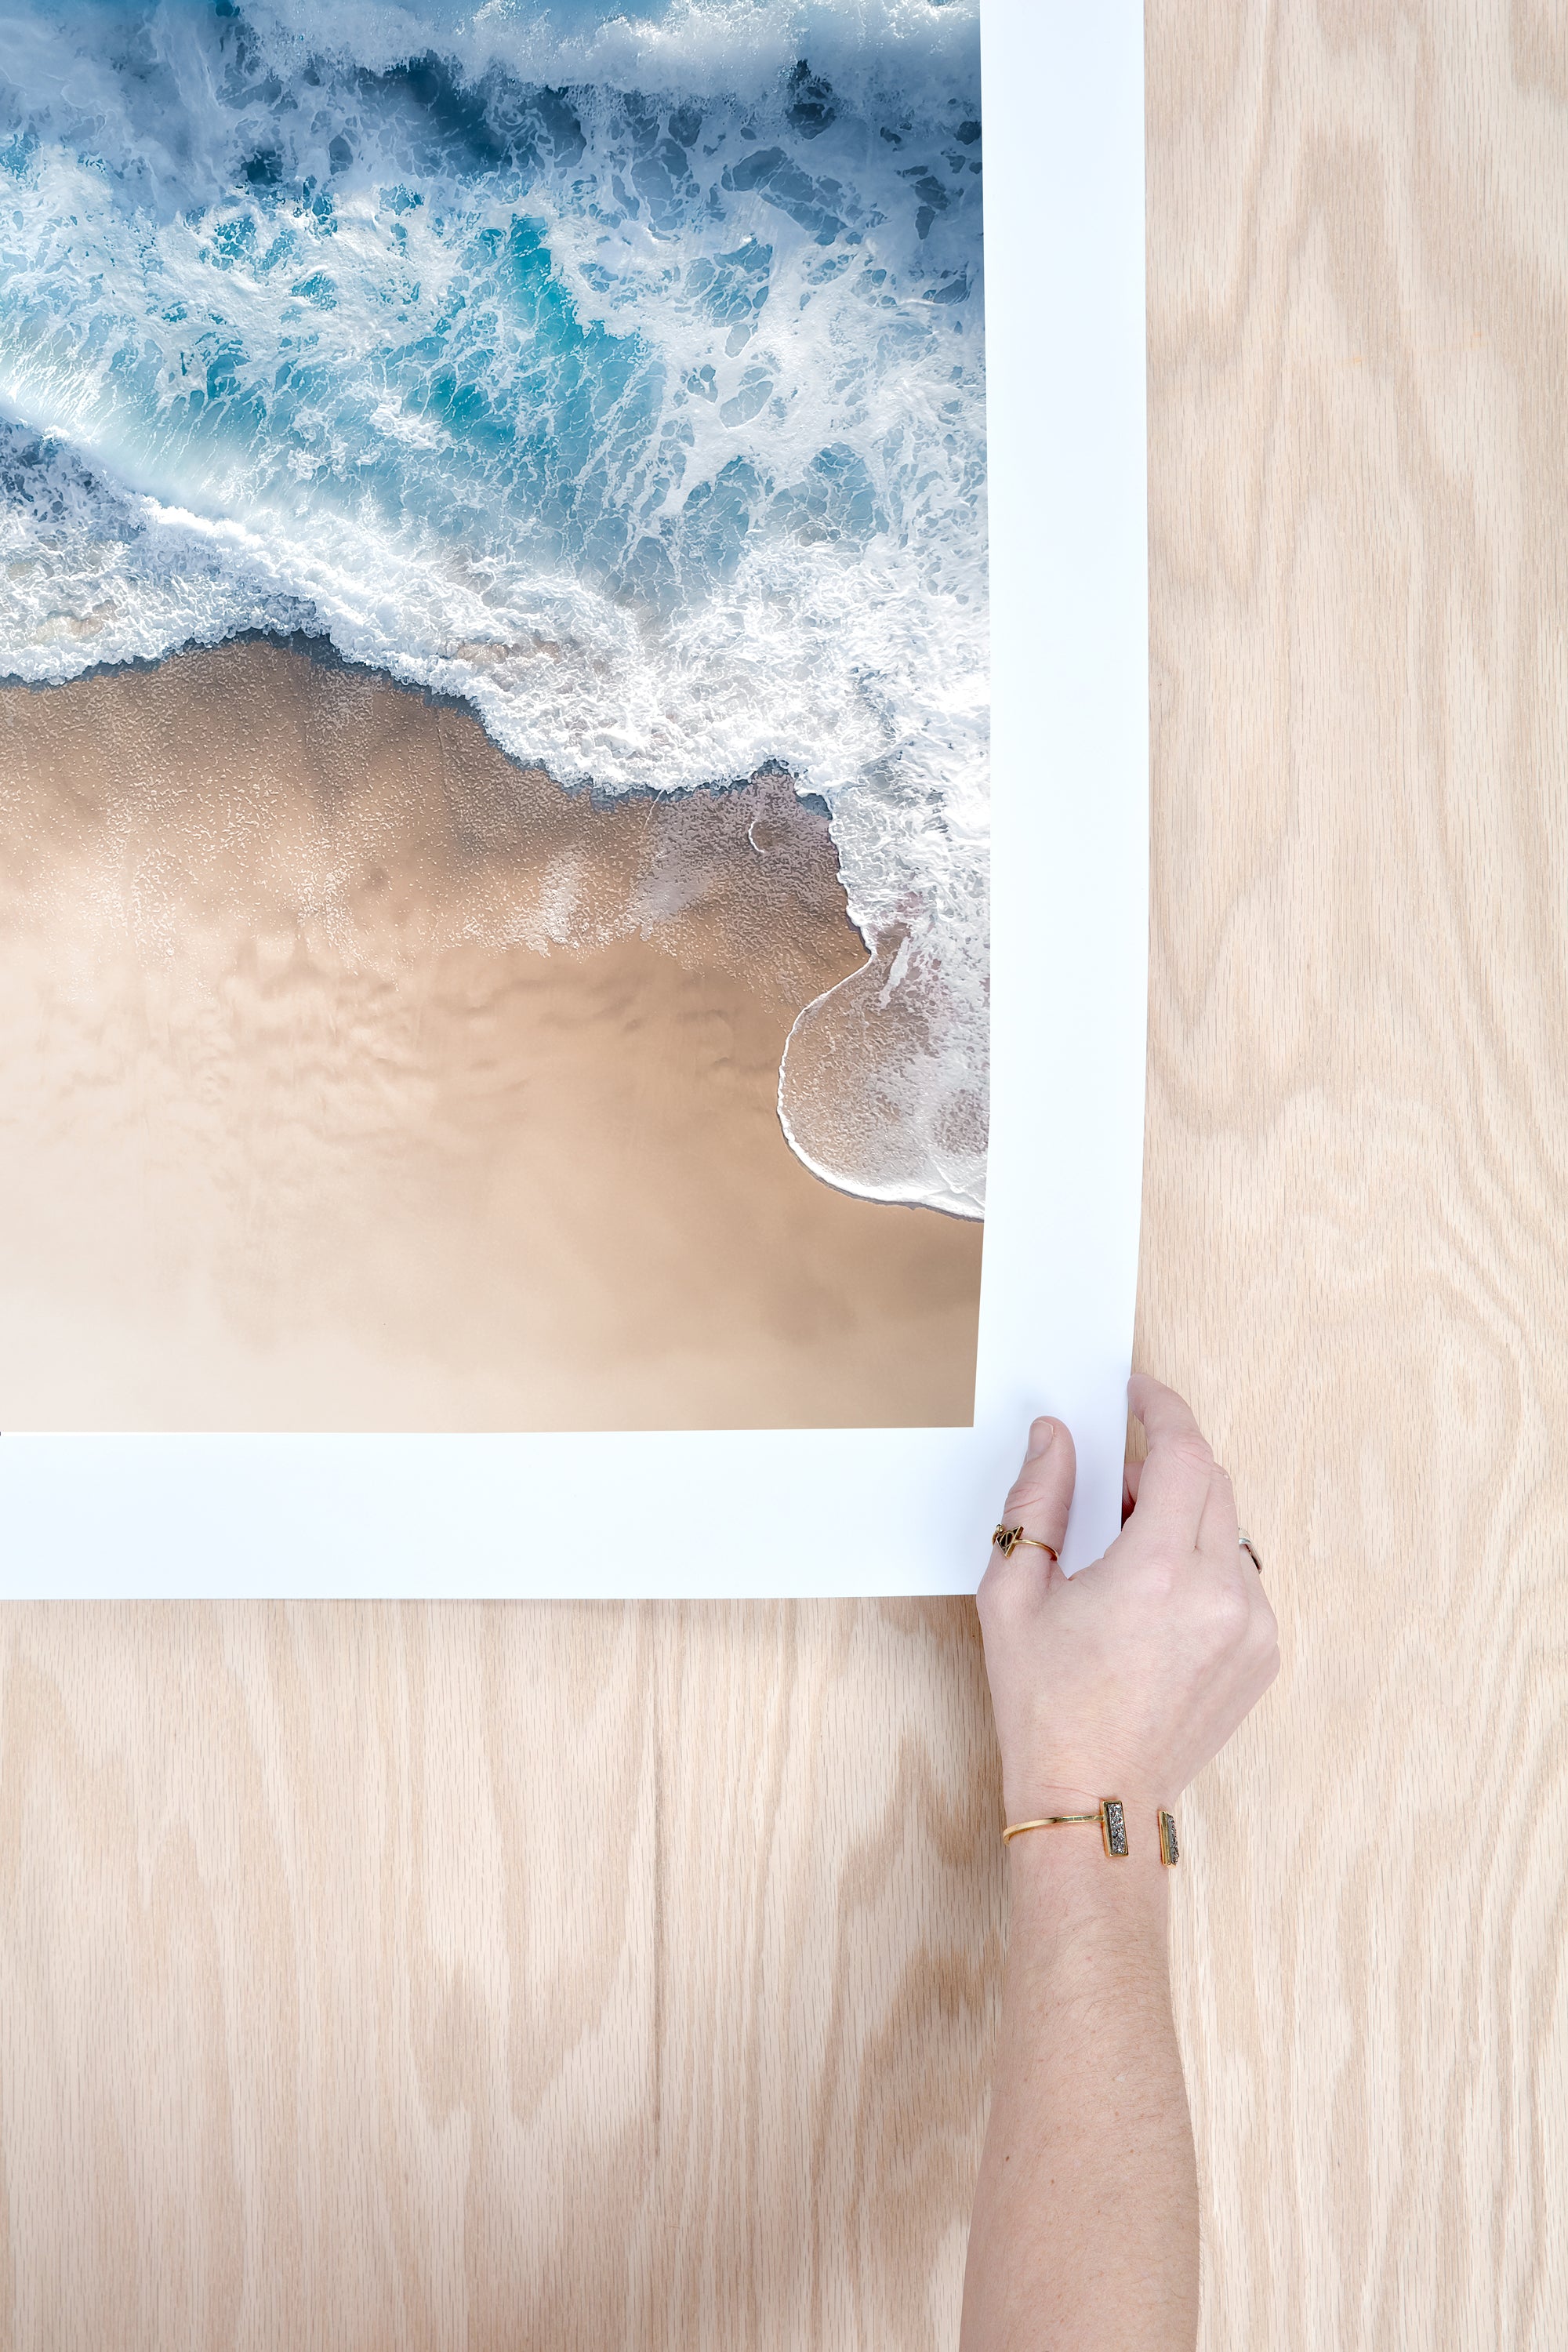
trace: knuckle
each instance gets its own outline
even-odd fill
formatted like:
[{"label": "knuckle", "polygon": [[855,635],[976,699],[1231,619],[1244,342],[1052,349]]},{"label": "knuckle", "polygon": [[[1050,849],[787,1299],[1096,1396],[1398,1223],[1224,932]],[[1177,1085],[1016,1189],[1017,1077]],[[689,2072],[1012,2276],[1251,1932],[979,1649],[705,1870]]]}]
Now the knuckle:
[{"label": "knuckle", "polygon": [[1214,1467],[1212,1452],[1206,1441],[1196,1431],[1183,1431],[1170,1441],[1170,1450],[1173,1457],[1184,1465],[1208,1472]]},{"label": "knuckle", "polygon": [[1024,1584],[1015,1563],[1012,1559],[994,1559],[982,1579],[976,1593],[976,1604],[983,1628],[1004,1630],[1019,1613],[1024,1595]]},{"label": "knuckle", "polygon": [[1244,1641],[1251,1623],[1251,1606],[1246,1589],[1229,1579],[1215,1588],[1210,1603],[1211,1622],[1215,1633],[1229,1646],[1237,1645]]},{"label": "knuckle", "polygon": [[1011,1517],[1020,1510],[1047,1506],[1055,1501],[1060,1490],[1059,1482],[1050,1475],[1026,1468],[1009,1488],[1005,1506],[1005,1516]]},{"label": "knuckle", "polygon": [[1145,1555],[1137,1570],[1140,1601],[1143,1605],[1157,1607],[1168,1602],[1177,1589],[1178,1578],[1176,1564],[1166,1551],[1157,1550]]},{"label": "knuckle", "polygon": [[1200,1578],[1192,1595],[1192,1628],[1211,1658],[1225,1658],[1247,1649],[1252,1620],[1245,1584],[1235,1583],[1228,1575]]}]

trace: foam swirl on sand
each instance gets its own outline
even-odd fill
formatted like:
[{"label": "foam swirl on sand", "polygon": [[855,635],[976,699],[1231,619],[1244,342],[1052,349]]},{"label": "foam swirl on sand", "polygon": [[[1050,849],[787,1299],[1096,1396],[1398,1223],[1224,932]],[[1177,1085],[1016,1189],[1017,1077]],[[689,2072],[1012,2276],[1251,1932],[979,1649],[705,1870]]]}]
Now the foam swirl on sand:
[{"label": "foam swirl on sand", "polygon": [[680,792],[780,767],[825,802],[867,968],[801,1014],[781,1070],[780,1113],[794,1147],[820,1175],[854,1192],[979,1213],[984,1155],[986,716],[978,76],[973,0],[864,0],[853,8],[729,0],[615,10],[570,5],[0,5],[0,669],[39,683],[255,628],[326,634],[345,657],[468,699],[500,744],[572,787]]}]

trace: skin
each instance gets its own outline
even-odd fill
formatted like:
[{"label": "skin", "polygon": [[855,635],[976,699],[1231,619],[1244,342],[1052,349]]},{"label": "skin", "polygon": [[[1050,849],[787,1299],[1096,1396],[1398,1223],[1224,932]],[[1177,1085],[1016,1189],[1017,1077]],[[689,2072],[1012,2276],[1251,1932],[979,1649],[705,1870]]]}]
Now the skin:
[{"label": "skin", "polygon": [[[1094,1808],[1106,1794],[1123,1799],[1130,1856],[1108,1860],[1095,1824],[1031,1832],[1010,1842],[1011,1923],[993,2106],[972,2220],[960,2352],[1177,2352],[1196,2343],[1199,2210],[1192,2133],[1171,2008],[1168,1959],[1169,1873],[1160,1865],[1156,1820],[1221,1748],[1279,1672],[1278,1628],[1255,1566],[1238,1545],[1235,1495],[1186,1405],[1171,1389],[1140,1375],[1128,1393],[1148,1440],[1147,1460],[1128,1468],[1122,1533],[1100,1559],[1068,1580],[1039,1549],[994,1554],[978,1595],[1010,1822]],[[1003,1519],[1060,1549],[1076,1470],[1070,1433],[1050,1419],[1037,1421]]]}]

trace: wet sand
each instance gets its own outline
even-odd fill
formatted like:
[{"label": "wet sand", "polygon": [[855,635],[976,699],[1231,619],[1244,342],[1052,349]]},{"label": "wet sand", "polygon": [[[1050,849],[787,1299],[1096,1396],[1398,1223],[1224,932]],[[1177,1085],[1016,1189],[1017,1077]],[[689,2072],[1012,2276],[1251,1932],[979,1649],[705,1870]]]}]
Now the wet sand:
[{"label": "wet sand", "polygon": [[560,1429],[955,1423],[971,1418],[981,1244],[978,1225],[838,1194],[795,1159],[775,1118],[777,1065],[795,1013],[865,959],[846,912],[826,824],[776,776],[731,793],[598,807],[508,761],[468,714],[273,643],[241,643],[47,691],[0,690],[0,1427],[155,1429]]}]

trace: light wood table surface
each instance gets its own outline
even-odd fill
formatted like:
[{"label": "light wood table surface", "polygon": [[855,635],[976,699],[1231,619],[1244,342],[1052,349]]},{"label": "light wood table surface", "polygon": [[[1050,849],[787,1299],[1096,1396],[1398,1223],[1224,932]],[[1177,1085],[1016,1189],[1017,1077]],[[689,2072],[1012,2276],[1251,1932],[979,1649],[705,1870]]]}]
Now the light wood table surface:
[{"label": "light wood table surface", "polygon": [[[1234,1473],[1283,1624],[1286,1669],[1270,1700],[1184,1805],[1174,1975],[1205,2193],[1205,2348],[1552,2352],[1568,2340],[1568,1988],[1564,1940],[1568,1117],[1568,17],[1553,1],[1155,0],[1148,19],[1154,905],[1141,1360],[1186,1389]],[[383,2352],[383,2347],[896,2352],[952,2344],[1005,1913],[997,1784],[972,1608],[935,1606],[13,1608],[0,1622],[0,2341],[29,2352]]]}]

